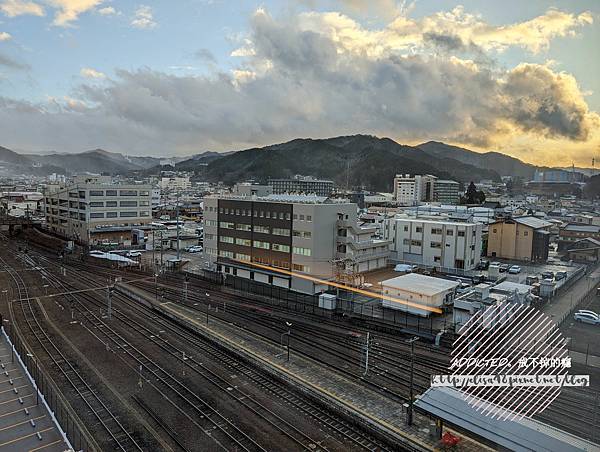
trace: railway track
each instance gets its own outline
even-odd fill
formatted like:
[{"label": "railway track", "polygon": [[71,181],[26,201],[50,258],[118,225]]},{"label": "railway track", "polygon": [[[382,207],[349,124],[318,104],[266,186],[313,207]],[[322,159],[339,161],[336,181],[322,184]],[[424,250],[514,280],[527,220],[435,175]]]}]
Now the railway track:
[{"label": "railway track", "polygon": [[[4,258],[0,257],[0,264],[10,276],[15,285],[18,298],[8,305],[12,312],[13,305],[18,305],[28,329],[31,334],[50,360],[54,367],[74,391],[78,397],[85,405],[107,435],[107,440],[114,450],[130,451],[135,450],[143,451],[143,449],[95,391],[89,385],[77,368],[65,355],[49,335],[38,319],[26,284],[20,274],[11,267]],[[11,312],[12,319],[16,319],[15,313]]]},{"label": "railway track", "polygon": [[[327,450],[314,439],[294,426],[246,392],[239,388],[231,386],[229,382],[188,353],[174,345],[173,340],[174,335],[193,348],[196,354],[201,351],[203,356],[209,355],[213,360],[228,368],[233,368],[264,391],[274,395],[287,405],[292,406],[325,425],[336,435],[351,444],[354,450],[386,451],[391,450],[377,439],[359,431],[352,425],[339,419],[316,404],[300,397],[274,380],[185,330],[177,327],[167,319],[157,318],[155,314],[122,296],[114,296],[119,302],[119,307],[112,310],[112,317],[125,327],[138,333],[139,337],[151,342],[163,351],[177,360],[191,372],[203,378],[228,398],[232,398],[259,418],[270,424],[304,450]],[[123,352],[135,361],[134,365],[142,366],[144,373],[150,372],[154,378],[168,380],[172,382],[177,381],[173,375],[168,375],[146,354],[137,349],[135,345],[118,332],[95,313],[98,308],[106,307],[104,303],[87,294],[78,294],[75,298],[85,298],[85,303],[73,304],[86,321],[81,323],[102,342],[109,341],[114,347]],[[97,280],[79,275],[79,279],[89,285],[102,284]],[[67,291],[71,288],[56,278],[52,278],[52,283]],[[162,327],[170,336],[170,341],[155,332]],[[167,387],[155,387],[163,395],[167,394]],[[243,450],[256,450],[244,446]],[[238,440],[236,446],[243,448]]]}]

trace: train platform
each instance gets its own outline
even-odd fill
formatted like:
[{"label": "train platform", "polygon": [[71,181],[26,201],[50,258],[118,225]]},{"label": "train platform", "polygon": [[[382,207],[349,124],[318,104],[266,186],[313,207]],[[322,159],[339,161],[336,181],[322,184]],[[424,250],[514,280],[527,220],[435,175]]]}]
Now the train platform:
[{"label": "train platform", "polygon": [[[393,400],[357,381],[352,380],[329,370],[316,362],[294,354],[292,341],[290,360],[287,362],[287,352],[283,347],[269,342],[257,335],[210,316],[207,321],[204,313],[170,302],[158,302],[146,292],[120,283],[120,290],[146,304],[152,304],[169,317],[183,323],[222,346],[239,354],[256,365],[278,376],[303,392],[308,393],[363,425],[373,428],[389,439],[394,439],[403,450],[428,451],[442,450],[442,443],[435,434],[435,421],[415,412],[413,425],[409,427],[406,422],[406,407],[399,401]],[[451,432],[461,438],[459,444],[452,450],[471,451],[494,450],[457,433]]]},{"label": "train platform", "polygon": [[41,397],[37,398],[37,391],[16,352],[14,352],[3,331],[0,335],[0,450],[4,452],[21,452],[25,451],[56,452],[71,450],[50,412]]}]

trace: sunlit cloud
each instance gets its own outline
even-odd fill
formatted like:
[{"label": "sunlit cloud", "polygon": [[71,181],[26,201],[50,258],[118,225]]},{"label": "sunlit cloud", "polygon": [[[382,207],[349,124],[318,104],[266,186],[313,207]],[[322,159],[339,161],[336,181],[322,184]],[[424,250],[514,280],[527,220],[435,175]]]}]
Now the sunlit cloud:
[{"label": "sunlit cloud", "polygon": [[9,17],[14,17],[24,15],[44,16],[44,9],[41,4],[32,1],[24,0],[2,0],[0,3],[0,11],[5,15]]},{"label": "sunlit cloud", "polygon": [[7,41],[12,39],[12,37],[9,33],[5,32],[0,32],[0,41]]},{"label": "sunlit cloud", "polygon": [[130,23],[134,28],[143,29],[149,29],[153,28],[158,24],[154,20],[152,8],[150,6],[140,5],[136,10],[133,18]]},{"label": "sunlit cloud", "polygon": [[91,68],[81,68],[80,75],[83,77],[89,79],[105,79],[107,75],[103,73]]}]

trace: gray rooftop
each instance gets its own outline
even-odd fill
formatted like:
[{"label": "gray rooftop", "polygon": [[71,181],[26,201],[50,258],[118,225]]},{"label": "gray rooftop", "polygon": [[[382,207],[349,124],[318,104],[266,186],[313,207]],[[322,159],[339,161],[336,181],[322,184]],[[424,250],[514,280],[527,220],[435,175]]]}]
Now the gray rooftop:
[{"label": "gray rooftop", "polygon": [[575,224],[568,224],[562,229],[569,231],[581,232],[598,233],[600,232],[600,226],[595,225]]},{"label": "gray rooftop", "polygon": [[516,217],[512,219],[520,224],[531,227],[534,229],[544,228],[552,226],[552,223],[533,216],[527,216],[523,217]]},{"label": "gray rooftop", "polygon": [[439,278],[413,273],[403,275],[380,282],[382,283],[380,285],[392,288],[425,295],[430,296],[453,289],[459,286],[459,282]]}]

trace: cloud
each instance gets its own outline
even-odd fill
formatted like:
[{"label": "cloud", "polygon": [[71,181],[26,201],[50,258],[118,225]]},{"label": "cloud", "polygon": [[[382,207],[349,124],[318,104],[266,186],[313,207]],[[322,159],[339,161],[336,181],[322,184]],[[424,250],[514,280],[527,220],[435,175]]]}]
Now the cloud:
[{"label": "cloud", "polygon": [[38,3],[32,1],[22,0],[2,0],[0,3],[0,11],[5,15],[9,17],[14,17],[22,15],[27,15],[44,16],[44,10],[42,6]]},{"label": "cloud", "polygon": [[3,41],[7,41],[12,39],[12,37],[9,33],[5,32],[0,32],[0,42]]},{"label": "cloud", "polygon": [[115,8],[111,6],[106,6],[108,7],[104,7],[97,10],[99,14],[106,16],[115,15],[119,14]]},{"label": "cloud", "polygon": [[56,26],[64,27],[71,26],[74,21],[78,20],[79,15],[91,10],[92,10],[103,2],[103,0],[46,0],[46,2],[56,10],[52,24]]},{"label": "cloud", "polygon": [[[71,151],[100,146],[120,151],[139,153],[189,153],[204,149],[237,149],[279,142],[298,137],[324,137],[344,134],[367,133],[411,143],[434,139],[483,148],[510,148],[511,144],[529,148],[526,160],[543,159],[547,149],[561,149],[561,155],[582,161],[600,141],[600,121],[597,113],[589,109],[583,92],[572,75],[557,71],[550,65],[523,63],[510,68],[500,67],[489,61],[481,65],[470,53],[485,52],[485,40],[471,38],[440,28],[435,36],[432,31],[416,29],[406,34],[390,34],[391,25],[378,30],[367,30],[345,15],[328,13],[306,13],[280,20],[273,18],[265,10],[258,10],[251,18],[247,46],[253,50],[239,58],[233,70],[202,75],[181,73],[171,74],[144,68],[136,70],[119,70],[102,84],[85,82],[74,89],[69,98],[35,104],[5,98],[0,100],[0,134],[8,145],[15,143],[21,148],[58,148]],[[34,123],[39,133],[29,134]],[[413,49],[408,42],[418,43]]]},{"label": "cloud", "polygon": [[17,61],[12,58],[1,53],[0,54],[0,67],[4,66],[5,67],[9,69],[22,70],[27,70],[31,68],[28,64]]},{"label": "cloud", "polygon": [[154,21],[152,7],[144,5],[140,5],[136,10],[133,18],[130,23],[134,28],[143,29],[149,29],[153,28],[158,24]]},{"label": "cloud", "polygon": [[209,50],[205,48],[200,49],[194,53],[194,57],[197,59],[206,63],[210,63],[214,64],[216,63],[216,59],[213,53]]},{"label": "cloud", "polygon": [[85,78],[90,79],[105,79],[107,75],[103,73],[91,68],[82,68],[80,72],[80,75]]}]

